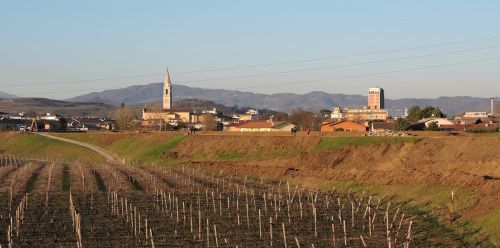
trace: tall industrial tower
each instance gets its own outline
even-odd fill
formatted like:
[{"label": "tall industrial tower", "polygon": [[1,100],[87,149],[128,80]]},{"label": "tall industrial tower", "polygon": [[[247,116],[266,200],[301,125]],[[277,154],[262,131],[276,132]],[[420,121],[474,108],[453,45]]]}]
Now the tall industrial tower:
[{"label": "tall industrial tower", "polygon": [[375,110],[376,109],[384,109],[385,107],[384,92],[383,88],[377,87],[372,87],[374,88],[369,88],[368,99],[368,105],[369,109]]}]

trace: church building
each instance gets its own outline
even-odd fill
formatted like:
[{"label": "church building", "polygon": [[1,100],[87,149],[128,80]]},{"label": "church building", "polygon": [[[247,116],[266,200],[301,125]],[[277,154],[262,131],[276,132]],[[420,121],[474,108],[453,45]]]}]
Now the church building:
[{"label": "church building", "polygon": [[192,110],[183,108],[172,108],[172,87],[170,75],[167,69],[167,74],[164,80],[162,95],[163,95],[163,101],[162,108],[157,108],[150,106],[145,106],[143,110],[143,121],[158,122],[168,123],[172,125],[176,126],[180,123],[191,123],[191,118]]}]

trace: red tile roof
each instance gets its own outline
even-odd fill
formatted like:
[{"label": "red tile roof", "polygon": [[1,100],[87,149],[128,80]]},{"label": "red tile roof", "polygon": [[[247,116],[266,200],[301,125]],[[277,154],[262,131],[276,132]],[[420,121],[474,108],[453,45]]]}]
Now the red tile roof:
[{"label": "red tile roof", "polygon": [[278,125],[283,124],[283,122],[278,122],[260,121],[249,121],[238,127],[243,128],[272,128]]}]

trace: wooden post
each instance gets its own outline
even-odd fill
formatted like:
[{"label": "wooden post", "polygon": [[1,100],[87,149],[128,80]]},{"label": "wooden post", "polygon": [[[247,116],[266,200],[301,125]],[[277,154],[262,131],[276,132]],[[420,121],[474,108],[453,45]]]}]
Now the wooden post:
[{"label": "wooden post", "polygon": [[333,223],[331,224],[332,230],[332,235],[333,247],[336,247],[336,243],[335,232],[335,227]]},{"label": "wooden post", "polygon": [[283,222],[282,225],[283,233],[284,247],[287,248],[286,234],[285,229],[285,225]]},{"label": "wooden post", "polygon": [[314,236],[317,237],[318,237],[317,228],[317,211],[315,206],[313,206],[314,223]]},{"label": "wooden post", "polygon": [[219,247],[217,233],[216,225],[214,225],[214,233],[215,239],[216,247]]},{"label": "wooden post", "polygon": [[344,245],[347,246],[347,238],[346,234],[347,236],[346,231],[346,225],[345,220],[343,220],[343,224],[344,238]]},{"label": "wooden post", "polygon": [[270,231],[270,246],[273,247],[273,224],[272,217],[270,217],[269,225]]},{"label": "wooden post", "polygon": [[246,202],[246,210],[247,224],[247,228],[251,228],[249,226],[249,205],[247,200]]},{"label": "wooden post", "polygon": [[360,238],[364,247],[368,247],[367,246],[362,235],[360,235]]},{"label": "wooden post", "polygon": [[262,233],[261,218],[261,211],[259,208],[258,213],[259,229],[259,238],[262,239]]},{"label": "wooden post", "polygon": [[155,248],[155,246],[153,238],[152,230],[150,229],[149,229],[151,240],[150,238],[151,243],[151,247],[154,248]]},{"label": "wooden post", "polygon": [[295,239],[295,240],[298,248],[300,248],[301,247],[299,242],[296,236]]},{"label": "wooden post", "polygon": [[210,227],[208,218],[206,219],[207,225],[206,229],[207,231],[207,247],[210,247],[210,235],[209,230],[210,232]]},{"label": "wooden post", "polygon": [[411,239],[411,230],[412,222],[411,220],[408,228],[408,231],[405,244],[405,248],[409,248]]}]

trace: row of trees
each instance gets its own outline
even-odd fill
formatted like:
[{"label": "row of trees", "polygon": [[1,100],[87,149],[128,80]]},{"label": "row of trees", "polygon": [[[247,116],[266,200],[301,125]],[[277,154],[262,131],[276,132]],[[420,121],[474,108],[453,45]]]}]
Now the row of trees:
[{"label": "row of trees", "polygon": [[258,116],[258,120],[268,120],[289,122],[297,126],[298,130],[304,131],[308,129],[315,130],[319,130],[324,117],[323,111],[317,112],[312,110],[301,108],[297,108],[288,113],[276,111],[270,111],[262,113]]}]

